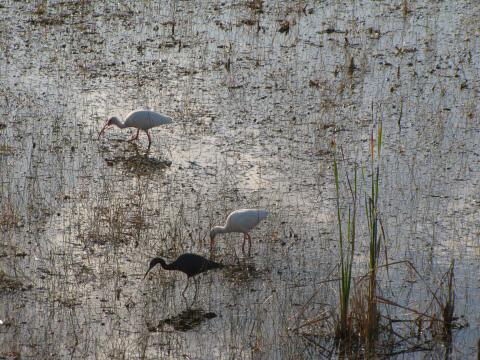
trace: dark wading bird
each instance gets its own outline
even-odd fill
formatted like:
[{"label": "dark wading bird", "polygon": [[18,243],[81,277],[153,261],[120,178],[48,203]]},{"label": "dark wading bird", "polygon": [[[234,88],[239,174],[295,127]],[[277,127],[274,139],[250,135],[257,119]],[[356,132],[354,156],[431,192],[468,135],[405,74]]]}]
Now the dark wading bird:
[{"label": "dark wading bird", "polygon": [[173,263],[168,264],[161,258],[157,257],[151,260],[150,263],[149,268],[144,277],[145,278],[151,269],[155,267],[157,264],[161,264],[162,268],[166,270],[177,270],[182,272],[187,275],[187,283],[185,288],[182,292],[182,296],[183,296],[188,287],[190,278],[207,271],[212,269],[221,268],[225,266],[214,261],[209,260],[199,255],[188,253],[180,255]]},{"label": "dark wading bird", "polygon": [[153,111],[145,110],[141,110],[137,111],[134,111],[128,114],[123,124],[118,117],[110,117],[100,132],[98,138],[99,139],[105,131],[107,127],[114,125],[122,129],[125,128],[132,127],[137,129],[136,135],[127,141],[137,140],[139,135],[139,131],[141,130],[145,131],[148,137],[149,142],[148,147],[150,147],[151,143],[151,138],[149,133],[149,129],[162,125],[172,123],[172,119],[169,117],[158,113]]},{"label": "dark wading bird", "polygon": [[216,226],[212,228],[210,232],[211,248],[212,253],[214,250],[214,241],[217,234],[222,233],[228,233],[235,232],[244,234],[242,249],[243,254],[245,254],[245,243],[247,239],[249,243],[248,253],[250,256],[251,244],[251,236],[248,234],[257,224],[268,216],[268,211],[261,209],[241,209],[232,212],[228,216],[224,226]]}]

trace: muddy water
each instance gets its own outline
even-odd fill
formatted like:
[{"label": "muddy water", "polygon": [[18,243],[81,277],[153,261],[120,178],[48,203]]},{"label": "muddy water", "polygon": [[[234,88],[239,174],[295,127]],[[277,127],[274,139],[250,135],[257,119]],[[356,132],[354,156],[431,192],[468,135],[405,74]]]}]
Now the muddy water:
[{"label": "muddy water", "polygon": [[[0,153],[1,299],[0,306],[1,358],[198,358],[330,358],[336,353],[329,336],[338,302],[338,284],[324,281],[339,276],[331,143],[343,147],[346,158],[341,171],[350,171],[352,162],[367,164],[370,132],[381,119],[383,124],[381,211],[388,242],[381,264],[409,260],[419,273],[401,263],[380,274],[381,296],[420,312],[431,312],[431,297],[454,258],[456,295],[455,312],[464,328],[454,330],[452,342],[430,341],[427,333],[406,341],[394,336],[389,347],[379,346],[378,354],[396,354],[400,358],[441,357],[449,352],[456,358],[474,358],[479,332],[479,152],[478,85],[479,10],[476,1],[461,1],[456,4],[421,1],[411,4],[372,1],[361,4],[293,2],[249,2],[238,4],[223,2],[69,2],[29,3],[9,1],[0,5]],[[200,276],[196,300],[193,282],[182,299],[186,276],[157,269],[142,281],[149,259],[155,255],[171,260],[186,251],[208,256],[208,231],[235,208],[262,207],[271,210],[270,218],[253,231],[253,256],[246,260],[241,253],[241,235],[226,235],[218,239],[218,259],[230,267]],[[137,145],[127,143],[128,131],[110,130],[99,142],[95,137],[108,116],[148,107],[174,117],[174,124],[153,130],[153,146],[147,152],[145,135]],[[366,225],[360,222],[354,275],[364,275],[368,266]],[[412,319],[415,313],[385,304],[381,313],[391,318]],[[326,319],[296,331],[298,326],[323,313]],[[406,338],[412,330],[401,322],[396,331]]]}]

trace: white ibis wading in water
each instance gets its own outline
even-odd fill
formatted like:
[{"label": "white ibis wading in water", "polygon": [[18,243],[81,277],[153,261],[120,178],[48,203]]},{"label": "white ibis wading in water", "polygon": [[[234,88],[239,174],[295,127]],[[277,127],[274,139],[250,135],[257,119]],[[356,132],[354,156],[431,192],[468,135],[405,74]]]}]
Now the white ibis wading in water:
[{"label": "white ibis wading in water", "polygon": [[145,110],[141,110],[137,111],[134,111],[128,114],[123,124],[118,117],[110,117],[100,132],[98,138],[98,140],[105,131],[107,127],[114,125],[122,129],[125,128],[132,127],[137,129],[136,135],[127,141],[137,140],[139,135],[139,131],[141,130],[145,131],[148,137],[149,143],[149,148],[151,144],[151,137],[149,133],[149,129],[162,125],[172,123],[172,119],[169,117],[158,113],[153,111]]},{"label": "white ibis wading in water", "polygon": [[230,233],[235,232],[244,234],[242,249],[243,254],[245,254],[245,242],[248,238],[249,246],[248,253],[250,256],[251,244],[251,236],[248,234],[257,224],[268,216],[268,211],[261,209],[240,209],[229,214],[227,218],[224,226],[215,226],[210,230],[211,249],[212,253],[214,249],[214,241],[217,234],[222,233]]}]

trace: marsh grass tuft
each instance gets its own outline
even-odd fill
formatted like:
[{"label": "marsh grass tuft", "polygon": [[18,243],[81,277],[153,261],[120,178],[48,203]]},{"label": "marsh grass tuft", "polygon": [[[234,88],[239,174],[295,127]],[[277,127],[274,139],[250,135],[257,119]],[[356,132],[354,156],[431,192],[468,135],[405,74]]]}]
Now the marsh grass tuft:
[{"label": "marsh grass tuft", "polygon": [[451,338],[451,331],[455,320],[454,315],[455,302],[454,279],[454,260],[452,260],[451,265],[447,273],[447,293],[446,300],[442,308],[442,312],[444,323],[443,332],[445,338]]},{"label": "marsh grass tuft", "polygon": [[11,201],[7,200],[3,205],[3,209],[0,210],[0,229],[4,232],[12,229],[16,227],[21,227],[21,218]]},{"label": "marsh grass tuft", "polygon": [[[346,174],[348,199],[348,214],[344,219],[342,215],[341,194],[341,182],[339,174],[336,149],[334,144],[333,170],[334,176],[338,233],[340,265],[340,294],[339,298],[340,308],[339,321],[335,330],[335,336],[338,340],[349,341],[351,349],[352,340],[360,340],[368,352],[376,335],[380,316],[377,309],[376,284],[382,234],[378,208],[379,198],[380,166],[380,158],[382,142],[382,125],[380,121],[375,139],[372,131],[370,139],[370,171],[371,184],[367,185],[367,176],[365,167],[362,167],[362,175],[365,191],[364,189],[366,221],[368,226],[369,242],[369,272],[367,277],[368,285],[362,280],[355,284],[355,290],[352,298],[352,268],[356,242],[356,229],[358,202],[357,187],[357,174],[358,166],[356,162],[353,167],[353,182]],[[352,312],[349,308],[350,301],[354,303]]]},{"label": "marsh grass tuft", "polygon": [[47,1],[41,1],[43,2],[39,2],[35,8],[36,9],[32,12],[36,15],[43,15],[46,13],[48,4],[47,5]]},{"label": "marsh grass tuft", "polygon": [[0,292],[5,292],[18,290],[22,288],[23,284],[22,282],[8,275],[2,270],[0,268]]},{"label": "marsh grass tuft", "polygon": [[264,13],[263,12],[263,0],[251,0],[246,3],[246,7],[258,14]]},{"label": "marsh grass tuft", "polygon": [[280,26],[278,30],[281,34],[282,33],[288,34],[290,30],[290,22],[287,20],[283,20],[280,24]]},{"label": "marsh grass tuft", "polygon": [[403,16],[407,16],[410,12],[410,10],[408,4],[408,0],[403,0],[402,7]]},{"label": "marsh grass tuft", "polygon": [[115,244],[125,244],[129,243],[135,233],[145,228],[146,224],[142,214],[134,213],[127,207],[118,203],[114,203],[109,206],[98,206],[93,208],[92,212],[92,216],[86,219],[85,228],[80,231],[78,237],[85,245],[93,243],[98,245]]},{"label": "marsh grass tuft", "polygon": [[351,302],[352,312],[351,316],[354,320],[354,329],[360,341],[364,341],[368,339],[369,329],[369,318],[368,313],[370,305],[369,300],[369,286],[368,277],[362,277],[354,282],[354,290]]},{"label": "marsh grass tuft", "polygon": [[0,147],[0,156],[2,155],[7,156],[16,154],[15,153],[15,151],[13,147],[7,144],[1,144]]},{"label": "marsh grass tuft", "polygon": [[21,358],[21,353],[18,351],[3,351],[3,349],[0,353],[0,359],[16,360],[20,360]]},{"label": "marsh grass tuft", "polygon": [[433,318],[437,320],[431,323],[431,328],[433,336],[440,336],[445,342],[450,342],[452,337],[452,329],[460,325],[455,323],[457,319],[454,315],[455,305],[454,276],[454,260],[452,260],[449,268],[442,278],[439,288],[440,293],[438,297],[434,297],[438,306],[437,311],[433,314]]},{"label": "marsh grass tuft", "polygon": [[355,69],[355,64],[353,56],[349,59],[347,70],[347,73],[350,77],[353,76]]}]

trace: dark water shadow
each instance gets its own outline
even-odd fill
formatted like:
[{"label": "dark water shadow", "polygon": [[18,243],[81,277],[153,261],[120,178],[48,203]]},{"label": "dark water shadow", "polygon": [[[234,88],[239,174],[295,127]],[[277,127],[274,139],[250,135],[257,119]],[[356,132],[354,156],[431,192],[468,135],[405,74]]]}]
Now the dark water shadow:
[{"label": "dark water shadow", "polygon": [[[158,172],[162,172],[170,167],[172,163],[171,161],[152,156],[149,148],[141,152],[138,145],[129,143],[129,148],[122,151],[122,155],[112,156],[114,157],[104,158],[108,166],[120,165],[126,172],[141,176],[153,174]],[[134,151],[129,151],[131,149]]]},{"label": "dark water shadow", "polygon": [[173,330],[186,332],[194,329],[199,326],[203,323],[209,320],[217,317],[217,314],[200,309],[189,308],[176,315],[167,318],[160,321],[157,326],[147,324],[148,329],[150,332],[154,332],[169,331]]}]

